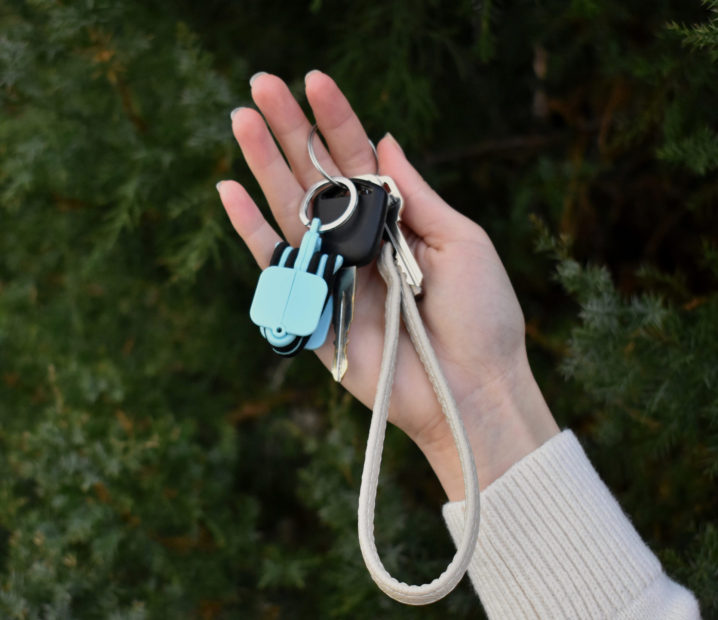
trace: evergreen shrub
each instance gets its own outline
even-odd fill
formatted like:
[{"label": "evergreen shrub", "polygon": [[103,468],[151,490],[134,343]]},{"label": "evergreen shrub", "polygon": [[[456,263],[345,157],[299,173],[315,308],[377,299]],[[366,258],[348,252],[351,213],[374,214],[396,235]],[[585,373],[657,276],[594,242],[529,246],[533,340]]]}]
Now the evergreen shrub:
[{"label": "evergreen shrub", "polygon": [[[250,103],[247,79],[258,69],[281,74],[301,99],[303,74],[315,66],[333,74],[375,138],[390,129],[440,194],[487,229],[500,251],[524,308],[533,367],[559,424],[574,428],[600,472],[670,574],[698,594],[705,618],[718,617],[718,502],[718,293],[718,88],[718,1],[628,0],[404,2],[143,2],[7,0],[0,7],[0,613],[5,618],[153,618],[480,617],[479,605],[467,579],[449,598],[425,609],[408,609],[381,595],[365,572],[356,540],[356,502],[369,415],[338,387],[309,353],[285,362],[273,357],[246,316],[258,270],[227,222],[213,185],[224,177],[238,178],[262,201],[230,133],[229,110]],[[377,522],[380,549],[390,569],[408,580],[433,576],[454,552],[439,515],[443,495],[418,451],[398,432],[388,433]]]}]

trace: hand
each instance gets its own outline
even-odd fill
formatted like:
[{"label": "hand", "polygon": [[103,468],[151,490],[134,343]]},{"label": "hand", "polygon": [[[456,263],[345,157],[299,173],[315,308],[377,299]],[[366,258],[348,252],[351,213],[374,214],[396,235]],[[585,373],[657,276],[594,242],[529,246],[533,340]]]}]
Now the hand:
[{"label": "hand", "polygon": [[[532,376],[526,356],[524,318],[508,277],[488,236],[479,226],[453,209],[436,194],[409,163],[397,142],[388,133],[377,145],[380,173],[394,178],[405,200],[403,222],[405,233],[424,275],[424,296],[419,306],[426,328],[460,410],[474,453],[482,489],[517,461],[559,431]],[[232,128],[245,159],[265,195],[277,224],[289,243],[297,247],[306,229],[298,219],[298,206],[307,188],[322,178],[309,159],[305,142],[312,126],[282,80],[270,74],[260,74],[252,81],[252,97],[264,117],[250,107],[233,112]],[[389,420],[406,432],[425,454],[451,500],[463,499],[463,481],[451,432],[407,333],[402,330]],[[330,77],[315,70],[306,76],[306,95],[331,155],[317,142],[317,156],[328,173],[350,176],[375,172],[375,160],[364,129],[344,96]],[[374,264],[358,270],[354,317],[349,336],[348,357],[349,367],[342,384],[367,407],[372,407],[382,354],[386,287]],[[218,184],[222,202],[235,228],[261,268],[265,268],[280,237],[268,223],[244,188],[233,180]],[[327,367],[331,365],[333,342],[331,335],[316,354]],[[287,165],[270,133],[270,128],[287,158]]]}]

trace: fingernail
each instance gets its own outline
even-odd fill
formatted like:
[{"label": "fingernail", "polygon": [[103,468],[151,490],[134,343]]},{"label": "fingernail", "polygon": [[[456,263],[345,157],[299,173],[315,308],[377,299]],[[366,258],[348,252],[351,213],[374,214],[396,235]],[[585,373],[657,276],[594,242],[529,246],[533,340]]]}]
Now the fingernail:
[{"label": "fingernail", "polygon": [[266,75],[267,73],[263,71],[259,71],[254,74],[250,77],[249,82],[250,88],[252,87],[255,80],[259,77],[263,75]]},{"label": "fingernail", "polygon": [[221,186],[225,181],[223,180],[221,180],[216,183],[216,188],[219,193]]},{"label": "fingernail", "polygon": [[230,116],[231,120],[233,120],[234,116],[245,106],[240,106],[235,108],[231,111]]},{"label": "fingernail", "polygon": [[390,132],[387,132],[384,137],[394,144],[402,153],[404,152],[402,148],[397,141]]},{"label": "fingernail", "polygon": [[312,69],[306,73],[304,79],[305,83],[305,85],[307,81],[310,75],[311,75],[314,73],[320,73],[320,71],[316,69]]}]

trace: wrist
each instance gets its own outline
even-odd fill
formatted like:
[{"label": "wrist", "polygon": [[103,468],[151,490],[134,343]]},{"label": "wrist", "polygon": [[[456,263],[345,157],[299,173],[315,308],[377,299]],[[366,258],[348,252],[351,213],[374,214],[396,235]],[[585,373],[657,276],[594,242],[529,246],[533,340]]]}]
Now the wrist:
[{"label": "wrist", "polygon": [[[492,382],[475,390],[457,404],[474,457],[480,488],[484,489],[516,463],[558,433],[559,429],[534,378],[524,353],[523,359],[509,372]],[[450,501],[457,501],[464,498],[464,483],[454,439],[447,422],[442,417],[442,423],[428,436],[414,438],[417,444],[424,454],[435,472]]]}]

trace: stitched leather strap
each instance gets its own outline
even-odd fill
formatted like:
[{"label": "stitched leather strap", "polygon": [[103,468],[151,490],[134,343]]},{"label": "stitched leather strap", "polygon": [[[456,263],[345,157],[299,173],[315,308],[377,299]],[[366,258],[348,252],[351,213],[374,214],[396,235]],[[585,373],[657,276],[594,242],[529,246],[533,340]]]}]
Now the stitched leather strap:
[{"label": "stitched leather strap", "polygon": [[[410,605],[421,605],[435,602],[450,593],[464,575],[476,547],[479,524],[479,486],[472,451],[457,407],[427,335],[412,292],[405,278],[397,266],[393,248],[390,243],[384,243],[378,262],[379,271],[387,285],[385,316],[385,336],[382,362],[368,439],[359,497],[358,528],[360,546],[369,573],[380,588],[393,599]],[[378,555],[374,538],[374,512],[383,445],[396,363],[400,329],[400,314],[404,317],[405,324],[449,424],[458,450],[464,480],[466,504],[466,526],[454,557],[443,573],[430,583],[418,586],[400,582],[387,572]]]}]

